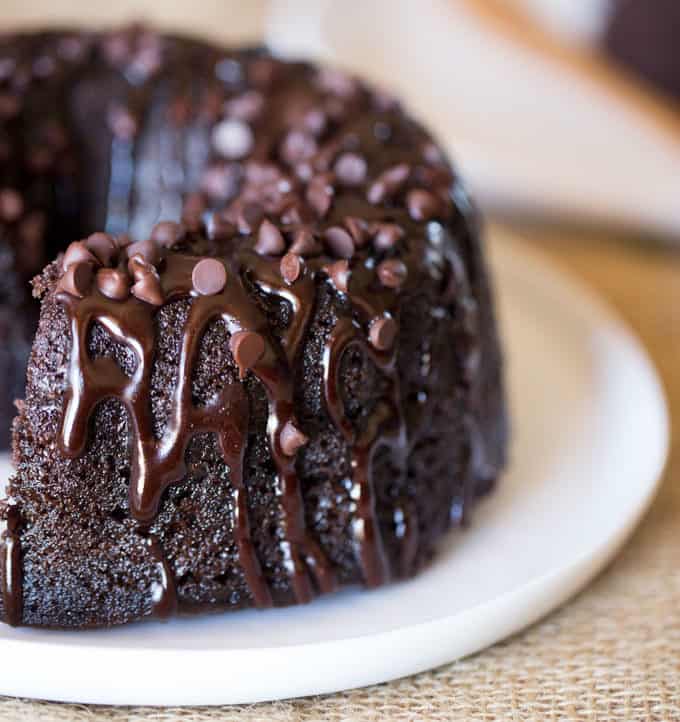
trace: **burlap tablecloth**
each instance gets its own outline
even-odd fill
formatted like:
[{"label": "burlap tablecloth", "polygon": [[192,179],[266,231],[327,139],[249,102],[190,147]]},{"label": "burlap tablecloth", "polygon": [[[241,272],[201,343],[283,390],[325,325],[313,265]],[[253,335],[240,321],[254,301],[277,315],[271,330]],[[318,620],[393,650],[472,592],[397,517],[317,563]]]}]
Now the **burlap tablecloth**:
[{"label": "burlap tablecloth", "polygon": [[[330,696],[243,707],[162,709],[142,708],[109,708],[0,698],[0,720],[89,721],[120,720],[159,721],[270,720],[463,720],[468,721],[507,720],[680,720],[680,478],[680,450],[678,434],[674,433],[671,457],[660,492],[649,514],[614,563],[587,589],[560,610],[521,634],[463,661],[396,682]],[[665,382],[673,418],[680,419],[680,252],[635,244],[619,239],[606,239],[605,234],[526,232],[563,266],[569,267],[601,290],[644,340]]]}]

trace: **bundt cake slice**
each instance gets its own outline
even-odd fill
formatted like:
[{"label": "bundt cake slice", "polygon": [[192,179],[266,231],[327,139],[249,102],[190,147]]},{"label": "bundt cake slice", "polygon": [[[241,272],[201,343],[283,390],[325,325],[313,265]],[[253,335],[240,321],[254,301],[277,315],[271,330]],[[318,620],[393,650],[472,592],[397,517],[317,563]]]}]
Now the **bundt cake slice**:
[{"label": "bundt cake slice", "polygon": [[[445,530],[464,521],[475,499],[490,488],[505,462],[506,426],[500,356],[489,286],[475,219],[460,184],[427,134],[384,95],[366,95],[349,125],[336,125],[324,144],[303,157],[272,151],[271,133],[260,158],[247,158],[234,165],[237,188],[223,208],[191,224],[159,223],[143,241],[100,232],[73,243],[32,282],[42,310],[29,364],[26,393],[13,427],[14,474],[1,512],[5,525],[0,550],[0,619],[11,624],[84,629],[185,612],[303,603],[346,584],[373,587],[415,574],[431,557]],[[310,137],[301,131],[286,131],[273,147],[295,146]],[[325,82],[351,82],[330,74]]]}]

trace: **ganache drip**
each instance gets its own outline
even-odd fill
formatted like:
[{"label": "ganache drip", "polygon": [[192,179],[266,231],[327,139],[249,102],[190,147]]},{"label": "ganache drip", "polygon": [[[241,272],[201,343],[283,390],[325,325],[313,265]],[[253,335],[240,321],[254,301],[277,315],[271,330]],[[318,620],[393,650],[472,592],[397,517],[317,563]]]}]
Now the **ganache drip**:
[{"label": "ganache drip", "polygon": [[[161,439],[154,438],[150,399],[155,336],[154,323],[155,307],[131,296],[123,302],[113,300],[94,290],[82,300],[62,291],[58,297],[69,313],[72,335],[69,377],[60,443],[64,455],[77,458],[85,450],[89,420],[98,403],[114,397],[126,406],[131,420],[133,436],[129,500],[131,514],[142,527],[148,527],[156,517],[164,490],[186,476],[185,453],[192,436],[204,432],[216,432],[234,491],[236,532],[239,557],[247,585],[257,606],[266,607],[272,603],[250,536],[242,470],[248,425],[248,399],[241,383],[232,383],[206,405],[196,408],[191,399],[191,376],[204,332],[211,323],[222,318],[232,336],[249,331],[264,339],[264,352],[250,369],[263,384],[269,399],[269,432],[272,455],[279,474],[285,531],[293,570],[292,586],[298,602],[309,601],[313,595],[308,570],[314,575],[321,591],[329,591],[335,586],[332,571],[320,548],[304,527],[304,511],[299,481],[294,469],[294,459],[282,449],[281,434],[288,423],[294,423],[292,377],[288,359],[272,341],[265,318],[247,294],[238,273],[230,269],[222,293],[199,296],[192,287],[192,273],[202,258],[173,254],[168,257],[161,281],[165,301],[193,297],[182,340],[177,386],[174,391],[169,422]],[[131,379],[109,358],[90,358],[87,348],[88,331],[94,322],[98,322],[118,341],[134,351],[138,362]]]},{"label": "ganache drip", "polygon": [[[166,490],[186,477],[185,452],[196,433],[214,433],[229,476],[233,505],[233,535],[245,583],[256,607],[270,607],[274,601],[256,553],[248,515],[248,491],[243,477],[251,406],[243,379],[251,373],[267,393],[267,436],[275,470],[281,517],[281,548],[295,601],[305,602],[338,586],[333,566],[307,526],[301,482],[296,471],[296,452],[307,440],[294,415],[294,377],[316,309],[320,284],[330,284],[346,304],[326,338],[320,362],[325,410],[349,450],[354,517],[351,524],[357,562],[365,584],[372,587],[410,572],[418,549],[419,519],[413,498],[398,499],[394,522],[400,545],[397,567],[390,569],[379,523],[373,469],[377,453],[386,446],[397,474],[406,474],[409,456],[424,429],[404,419],[397,366],[400,294],[414,293],[421,278],[449,280],[440,303],[450,306],[461,327],[463,382],[476,383],[479,347],[476,307],[464,263],[450,237],[438,249],[427,233],[430,222],[446,235],[460,203],[451,199],[454,177],[444,158],[421,128],[405,117],[394,100],[337,71],[283,63],[258,54],[230,57],[226,67],[238,66],[247,82],[228,91],[204,82],[170,83],[161,103],[155,98],[165,76],[160,73],[168,40],[135,32],[120,35],[130,45],[124,59],[117,58],[117,37],[94,39],[107,63],[122,63],[140,89],[109,109],[107,139],[112,145],[105,228],[114,233],[125,231],[144,237],[156,216],[181,218],[186,236],[180,236],[178,224],[160,223],[147,240],[130,245],[129,238],[95,234],[68,247],[55,293],[67,312],[71,334],[68,379],[59,444],[64,455],[73,458],[86,452],[90,419],[99,403],[114,398],[126,407],[131,435],[129,506],[158,578],[150,590],[155,616],[170,617],[181,606],[172,569],[153,526]],[[159,306],[182,298],[191,301],[182,337],[176,388],[172,392],[169,417],[160,439],[155,434],[150,400]],[[191,384],[203,335],[217,321],[226,323],[230,350],[241,376],[203,406],[193,404]],[[346,416],[342,391],[343,358],[357,347],[379,371],[384,391],[372,409],[353,421]],[[2,597],[7,621],[19,625],[22,615],[20,512],[10,506],[4,544]],[[114,341],[129,349],[137,361],[130,377],[110,358],[89,356],[88,335],[93,324],[100,324]],[[286,327],[273,333],[254,292],[285,301],[291,310]],[[484,449],[474,417],[468,414],[471,469],[484,467]],[[220,51],[205,65],[221,79]],[[190,193],[178,179],[177,168],[192,176]],[[205,155],[195,153],[195,134],[204,135]],[[143,180],[157,165],[158,187]],[[61,88],[69,76],[58,72],[55,87]]]},{"label": "ganache drip", "polygon": [[15,506],[9,506],[6,515],[6,522],[7,526],[5,536],[2,561],[3,565],[3,587],[2,592],[4,612],[7,622],[13,626],[18,626],[22,620],[22,565],[20,539],[19,533],[21,524],[20,514]]}]

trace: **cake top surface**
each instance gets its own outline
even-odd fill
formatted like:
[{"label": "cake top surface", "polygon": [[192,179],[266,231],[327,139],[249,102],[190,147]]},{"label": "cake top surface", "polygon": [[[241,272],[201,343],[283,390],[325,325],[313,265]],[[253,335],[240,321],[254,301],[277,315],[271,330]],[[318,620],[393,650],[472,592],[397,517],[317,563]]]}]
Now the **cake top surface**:
[{"label": "cake top surface", "polygon": [[[43,367],[34,361],[28,371],[36,403],[64,404],[55,436],[61,461],[86,456],[97,408],[112,398],[124,406],[129,423],[129,513],[167,580],[153,609],[163,617],[178,604],[173,581],[154,532],[166,490],[187,476],[186,452],[194,436],[207,433],[215,436],[236,495],[235,538],[248,539],[243,462],[255,412],[264,418],[274,484],[282,499],[284,540],[304,546],[306,561],[290,567],[296,600],[305,602],[314,594],[304,566],[308,564],[318,590],[330,591],[336,583],[331,563],[307,530],[297,460],[315,430],[302,419],[295,385],[306,382],[308,356],[319,369],[320,408],[351,457],[352,504],[365,531],[356,542],[364,583],[374,587],[390,578],[370,489],[374,450],[388,447],[403,475],[410,446],[429,422],[417,415],[409,441],[398,370],[402,298],[427,285],[428,315],[447,322],[458,345],[450,376],[460,373],[467,393],[480,364],[480,336],[471,244],[475,243],[467,199],[444,155],[425,130],[390,97],[339,70],[274,59],[262,50],[226,51],[133,28],[120,33],[76,35],[52,34],[10,39],[6,45],[15,61],[2,80],[0,97],[12,98],[20,115],[22,105],[56,109],[51,120],[69,130],[80,120],[79,133],[62,135],[61,159],[80,138],[94,144],[103,138],[111,152],[106,230],[73,242],[33,281],[34,295],[43,298],[46,319],[66,318],[69,332],[52,394],[31,382]],[[360,383],[375,381],[370,403],[351,419],[347,412],[342,361],[349,349],[359,349],[371,370]],[[202,341],[217,324],[223,326],[220,376],[196,394],[197,366],[206,364]],[[238,550],[247,588],[257,606],[269,606],[273,601],[253,554]],[[163,333],[175,338],[176,377],[170,380],[154,375]],[[102,128],[84,111],[95,81],[109,93]],[[51,70],[22,81],[24,67],[35,62],[36,43]],[[418,373],[426,377],[432,365],[424,342]],[[21,521],[11,507],[9,538],[18,538]],[[153,403],[160,396],[168,408],[159,428]],[[253,410],[253,385],[263,392],[264,409]],[[332,298],[332,312],[317,312],[323,294]],[[27,206],[29,195],[16,184],[14,200]],[[0,128],[12,128],[19,116],[15,113],[0,119]],[[312,325],[327,325],[315,333],[319,348],[309,349]],[[5,609],[20,609],[18,598],[6,593]],[[92,328],[106,338],[93,353]],[[21,418],[28,424],[41,413],[33,408]],[[92,167],[78,170],[86,182]],[[183,303],[181,314],[168,310]]]}]

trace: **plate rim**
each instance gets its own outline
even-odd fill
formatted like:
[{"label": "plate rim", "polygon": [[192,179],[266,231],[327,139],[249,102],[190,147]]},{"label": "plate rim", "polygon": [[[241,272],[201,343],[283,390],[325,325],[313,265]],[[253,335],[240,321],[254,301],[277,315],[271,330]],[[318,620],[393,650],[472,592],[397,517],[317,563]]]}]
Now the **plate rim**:
[{"label": "plate rim", "polygon": [[[83,683],[65,689],[62,684],[38,696],[24,680],[14,678],[14,684],[6,685],[6,673],[0,677],[0,693],[69,702],[116,704],[175,705],[252,703],[289,697],[329,693],[391,680],[421,672],[454,660],[444,649],[434,654],[425,652],[426,641],[444,638],[464,620],[482,616],[489,607],[501,608],[495,615],[499,621],[460,653],[453,655],[456,659],[478,651],[526,628],[563,604],[587,584],[614,556],[631,534],[650,506],[660,485],[670,446],[670,420],[664,389],[655,366],[642,343],[614,309],[583,281],[555,264],[543,253],[519,241],[520,235],[492,225],[486,235],[489,265],[496,271],[502,263],[504,273],[530,281],[536,293],[569,299],[569,313],[589,312],[588,324],[591,329],[602,328],[615,335],[632,350],[644,377],[650,408],[655,407],[659,426],[654,455],[646,465],[645,493],[623,521],[595,548],[500,595],[456,613],[375,633],[363,633],[330,640],[252,648],[156,648],[150,645],[133,648],[111,644],[65,644],[49,640],[0,639],[0,647],[6,659],[14,653],[46,658],[46,668],[64,651],[82,666],[94,656],[105,655],[113,659],[108,667],[124,660],[127,665],[137,665],[152,653],[159,669],[190,665],[193,660],[210,661],[213,668],[219,667],[222,680],[229,668],[261,665],[264,657],[280,657],[278,664],[304,658],[313,649],[317,657],[337,660],[348,643],[354,648],[352,656],[361,658],[364,653],[376,658],[379,648],[386,663],[374,667],[370,674],[364,673],[347,658],[332,681],[321,673],[322,664],[315,679],[287,680],[278,686],[269,684],[264,692],[244,693],[213,684],[190,690],[156,684],[149,689],[139,682],[119,698],[101,683],[83,691]],[[409,649],[410,655],[388,655],[397,636],[399,649]],[[560,592],[546,595],[545,591],[558,586]]]}]

